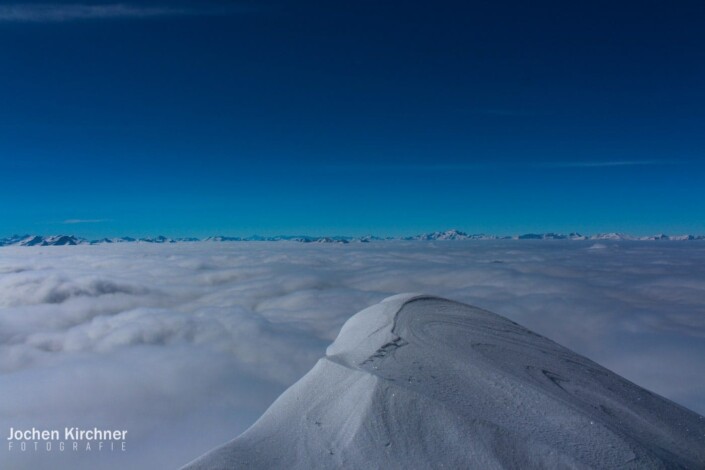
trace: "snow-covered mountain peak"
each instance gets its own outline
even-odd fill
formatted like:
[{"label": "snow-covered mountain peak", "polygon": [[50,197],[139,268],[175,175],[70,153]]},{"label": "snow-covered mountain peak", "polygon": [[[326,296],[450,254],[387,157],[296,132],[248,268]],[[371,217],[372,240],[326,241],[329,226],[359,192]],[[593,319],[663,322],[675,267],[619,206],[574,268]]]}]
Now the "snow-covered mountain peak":
[{"label": "snow-covered mountain peak", "polygon": [[466,305],[427,296],[405,295],[388,299],[351,317],[327,352],[308,374],[282,394],[257,422],[242,435],[184,467],[190,470],[245,468],[619,468],[701,468],[705,462],[705,418],[635,385],[593,362],[498,315]]}]

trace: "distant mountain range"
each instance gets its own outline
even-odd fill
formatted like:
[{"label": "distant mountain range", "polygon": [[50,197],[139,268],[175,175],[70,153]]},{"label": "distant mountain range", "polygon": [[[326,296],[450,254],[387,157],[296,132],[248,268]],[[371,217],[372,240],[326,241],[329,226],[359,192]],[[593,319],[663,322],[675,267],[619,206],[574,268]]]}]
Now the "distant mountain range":
[{"label": "distant mountain range", "polygon": [[529,233],[516,236],[501,236],[481,234],[470,234],[456,230],[449,230],[404,237],[387,237],[367,236],[357,237],[339,236],[327,237],[305,236],[274,236],[268,237],[255,235],[248,237],[214,236],[201,239],[192,237],[182,238],[171,238],[163,236],[139,238],[125,237],[91,240],[70,235],[53,235],[49,236],[33,235],[15,235],[0,239],[0,246],[51,246],[74,245],[88,245],[118,243],[153,243],[157,244],[193,242],[230,242],[253,241],[288,241],[304,243],[365,243],[388,240],[425,241],[484,240],[614,240],[629,241],[660,240],[673,241],[696,240],[705,240],[705,235],[667,235],[663,234],[641,237],[620,233],[603,233],[592,235],[584,235],[577,233],[564,234],[551,232],[545,233]]}]

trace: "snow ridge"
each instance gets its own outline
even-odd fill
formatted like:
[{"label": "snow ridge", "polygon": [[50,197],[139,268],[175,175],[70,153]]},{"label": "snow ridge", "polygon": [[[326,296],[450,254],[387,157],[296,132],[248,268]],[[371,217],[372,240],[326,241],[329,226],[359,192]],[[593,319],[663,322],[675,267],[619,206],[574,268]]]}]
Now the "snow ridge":
[{"label": "snow ridge", "polygon": [[705,462],[705,418],[639,387],[595,363],[500,316],[481,309],[425,295],[408,294],[391,297],[351,317],[314,368],[281,396],[247,432],[184,467],[189,470],[240,468],[704,468]]}]

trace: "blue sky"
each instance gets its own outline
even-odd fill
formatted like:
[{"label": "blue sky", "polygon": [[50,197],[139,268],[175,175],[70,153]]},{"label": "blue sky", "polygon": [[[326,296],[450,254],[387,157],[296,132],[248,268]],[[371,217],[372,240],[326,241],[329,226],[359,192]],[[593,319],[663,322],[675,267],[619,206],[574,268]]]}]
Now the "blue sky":
[{"label": "blue sky", "polygon": [[447,228],[503,234],[537,231],[705,233],[705,162],[705,4],[699,1],[483,2],[283,1],[245,2],[39,2],[0,4],[0,233],[72,233],[84,236],[141,235],[201,236],[293,233],[398,235]]}]

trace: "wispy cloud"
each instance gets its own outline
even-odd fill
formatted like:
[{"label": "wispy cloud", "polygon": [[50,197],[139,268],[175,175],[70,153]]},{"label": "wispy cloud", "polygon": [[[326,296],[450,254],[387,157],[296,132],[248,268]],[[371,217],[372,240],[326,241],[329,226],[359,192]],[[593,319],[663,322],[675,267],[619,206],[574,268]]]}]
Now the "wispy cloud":
[{"label": "wispy cloud", "polygon": [[67,219],[63,221],[60,223],[69,225],[74,224],[79,224],[100,223],[109,221],[109,219]]},{"label": "wispy cloud", "polygon": [[426,173],[433,172],[455,172],[516,168],[542,168],[546,169],[557,168],[607,168],[640,166],[673,165],[679,163],[675,161],[653,160],[642,160],[636,161],[621,160],[617,161],[579,161],[571,162],[567,161],[559,162],[507,162],[441,163],[428,164],[422,163],[407,163],[374,165],[376,164],[339,164],[321,167],[321,170],[328,172],[422,172]]},{"label": "wispy cloud", "polygon": [[57,23],[81,20],[104,19],[142,19],[167,16],[210,13],[211,11],[202,9],[162,6],[119,3],[94,5],[78,3],[72,4],[49,3],[43,4],[17,3],[6,5],[0,5],[0,22],[31,23]]},{"label": "wispy cloud", "polygon": [[437,172],[460,171],[469,171],[487,168],[493,167],[485,164],[464,163],[441,163],[435,164],[413,163],[389,164],[366,164],[339,164],[322,166],[320,170],[324,172],[330,172],[334,173],[341,172],[355,172],[376,173],[399,172]]},{"label": "wispy cloud", "polygon": [[503,117],[533,117],[538,115],[538,113],[534,111],[525,110],[519,109],[512,109],[494,108],[492,109],[484,109],[480,111],[483,114],[494,116]]},{"label": "wispy cloud", "polygon": [[551,168],[592,168],[615,167],[640,166],[647,166],[675,164],[673,161],[653,160],[617,160],[615,161],[605,161],[583,162],[553,162],[540,164],[539,166]]}]

